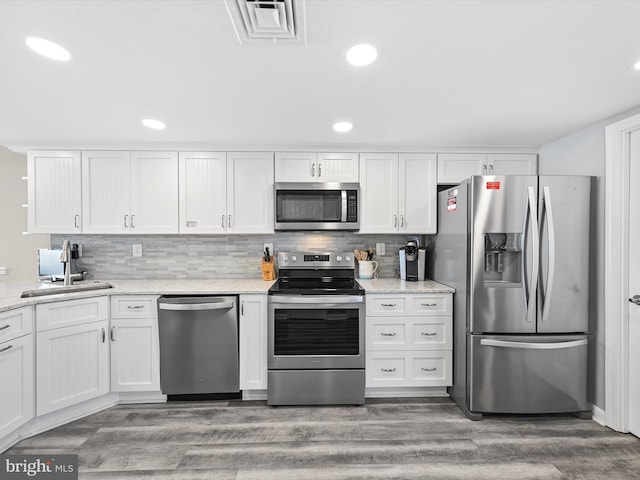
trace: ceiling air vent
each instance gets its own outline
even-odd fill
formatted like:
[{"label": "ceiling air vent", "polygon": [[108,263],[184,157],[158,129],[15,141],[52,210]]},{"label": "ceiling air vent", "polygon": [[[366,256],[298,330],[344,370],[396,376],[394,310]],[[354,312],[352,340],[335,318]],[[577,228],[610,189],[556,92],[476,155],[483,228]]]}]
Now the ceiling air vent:
[{"label": "ceiling air vent", "polygon": [[224,0],[241,44],[252,40],[276,42],[282,40],[304,41],[304,0]]}]

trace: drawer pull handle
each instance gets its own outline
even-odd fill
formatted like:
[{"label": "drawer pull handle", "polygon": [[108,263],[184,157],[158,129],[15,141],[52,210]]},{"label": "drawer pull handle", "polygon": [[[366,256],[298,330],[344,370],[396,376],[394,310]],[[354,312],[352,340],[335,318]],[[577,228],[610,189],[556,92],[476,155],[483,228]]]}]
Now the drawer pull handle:
[{"label": "drawer pull handle", "polygon": [[421,370],[427,372],[432,372],[437,370],[436,367],[431,368],[427,368],[421,367]]},{"label": "drawer pull handle", "polygon": [[421,303],[422,307],[434,307],[438,305],[435,303]]},{"label": "drawer pull handle", "polygon": [[0,331],[3,330],[4,330],[10,327],[10,325],[8,324],[6,325],[5,325],[1,327],[0,326]]},{"label": "drawer pull handle", "polygon": [[394,303],[392,304],[381,304],[382,307],[394,307],[398,305]]},{"label": "drawer pull handle", "polygon": [[0,349],[0,353],[2,353],[9,350],[9,349],[13,348],[13,345],[10,345],[2,349]]},{"label": "drawer pull handle", "polygon": [[437,332],[421,332],[421,335],[426,336],[436,336],[437,334]]},{"label": "drawer pull handle", "polygon": [[387,369],[385,368],[381,368],[381,371],[384,372],[391,373],[396,371],[396,368]]},{"label": "drawer pull handle", "polygon": [[140,309],[144,308],[144,305],[130,305],[126,308],[131,309]]},{"label": "drawer pull handle", "polygon": [[381,335],[384,336],[388,337],[392,337],[396,336],[396,332],[389,333],[383,332],[381,332]]}]

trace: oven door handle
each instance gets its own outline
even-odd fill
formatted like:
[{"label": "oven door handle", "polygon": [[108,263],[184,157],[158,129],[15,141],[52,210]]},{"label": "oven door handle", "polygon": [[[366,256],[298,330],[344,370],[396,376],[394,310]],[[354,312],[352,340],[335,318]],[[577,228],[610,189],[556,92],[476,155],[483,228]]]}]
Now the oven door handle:
[{"label": "oven door handle", "polygon": [[269,303],[273,305],[286,304],[315,304],[325,306],[351,304],[359,304],[364,303],[364,296],[354,295],[285,295],[281,296],[269,296]]}]

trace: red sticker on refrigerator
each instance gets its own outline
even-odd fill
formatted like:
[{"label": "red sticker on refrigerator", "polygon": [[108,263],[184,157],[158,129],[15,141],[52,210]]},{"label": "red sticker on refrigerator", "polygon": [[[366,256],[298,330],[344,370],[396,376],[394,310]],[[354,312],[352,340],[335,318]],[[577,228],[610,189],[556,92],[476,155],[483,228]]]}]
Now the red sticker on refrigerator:
[{"label": "red sticker on refrigerator", "polygon": [[501,187],[501,185],[499,181],[497,182],[487,182],[486,184],[486,188],[489,190],[499,190]]}]

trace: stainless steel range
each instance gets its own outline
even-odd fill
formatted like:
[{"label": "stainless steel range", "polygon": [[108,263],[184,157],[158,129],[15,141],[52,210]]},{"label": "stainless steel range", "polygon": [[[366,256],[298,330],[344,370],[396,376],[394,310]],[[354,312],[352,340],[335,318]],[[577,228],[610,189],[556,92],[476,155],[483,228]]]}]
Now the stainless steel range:
[{"label": "stainless steel range", "polygon": [[268,340],[268,405],[357,404],[363,404],[365,379],[364,324],[365,312],[364,289],[354,280],[354,259],[352,253],[324,253],[280,252],[278,256],[279,278],[269,291]]}]

